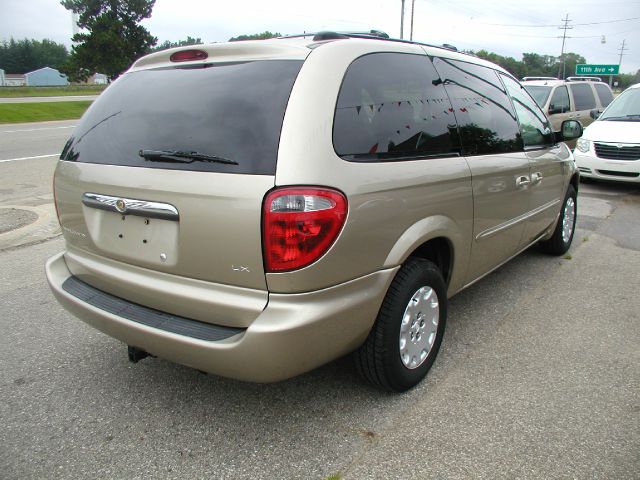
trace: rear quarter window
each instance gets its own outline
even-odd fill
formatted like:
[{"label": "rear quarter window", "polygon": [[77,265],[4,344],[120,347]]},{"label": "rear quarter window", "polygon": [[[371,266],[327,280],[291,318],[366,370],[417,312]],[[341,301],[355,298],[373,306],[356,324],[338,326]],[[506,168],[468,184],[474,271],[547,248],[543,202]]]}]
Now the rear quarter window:
[{"label": "rear quarter window", "polygon": [[570,84],[569,87],[572,93],[574,100],[575,106],[575,110],[581,111],[582,110],[588,110],[596,108],[596,103],[592,88],[589,84],[583,83],[579,83],[577,84]]},{"label": "rear quarter window", "polygon": [[334,119],[333,140],[335,152],[345,160],[364,162],[407,160],[437,156],[455,156],[459,154],[455,119],[450,102],[435,70],[428,57],[422,55],[389,53],[377,53],[363,56],[355,60],[346,71],[338,98]]},{"label": "rear quarter window", "polygon": [[604,84],[597,83],[593,85],[599,98],[601,104],[603,108],[608,106],[613,100],[613,95],[611,91],[608,86]]}]

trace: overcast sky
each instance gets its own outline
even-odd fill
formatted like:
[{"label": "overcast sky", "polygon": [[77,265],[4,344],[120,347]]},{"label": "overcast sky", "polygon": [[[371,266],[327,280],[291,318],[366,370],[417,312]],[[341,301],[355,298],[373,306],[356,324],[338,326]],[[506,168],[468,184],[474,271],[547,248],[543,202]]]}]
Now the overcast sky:
[{"label": "overcast sky", "polygon": [[[561,51],[561,20],[568,14],[571,21],[565,51],[580,53],[589,63],[617,64],[622,41],[626,40],[626,49],[622,61],[622,73],[635,73],[640,67],[640,0],[522,0],[516,1],[494,0],[415,0],[414,40],[434,44],[450,43],[461,49],[479,50],[484,49],[521,60],[523,52],[531,52],[558,56]],[[159,41],[184,39],[188,36],[199,37],[205,42],[227,41],[231,36],[269,31],[290,34],[324,30],[361,31],[373,28],[385,31],[392,37],[399,37],[401,0],[157,0],[151,18],[144,21],[144,25]],[[69,46],[72,33],[71,14],[61,6],[58,0],[0,0],[0,39],[17,38],[50,39]],[[405,38],[409,38],[411,0],[405,0]],[[601,43],[603,34],[607,43]]]}]

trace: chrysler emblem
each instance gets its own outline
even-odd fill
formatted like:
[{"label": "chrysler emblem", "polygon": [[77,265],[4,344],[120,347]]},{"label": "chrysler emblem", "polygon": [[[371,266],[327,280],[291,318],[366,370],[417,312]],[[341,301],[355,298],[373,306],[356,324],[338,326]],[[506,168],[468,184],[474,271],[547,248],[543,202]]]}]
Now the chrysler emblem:
[{"label": "chrysler emblem", "polygon": [[122,199],[118,199],[115,203],[115,207],[118,212],[123,214],[126,212],[127,208],[125,201]]}]

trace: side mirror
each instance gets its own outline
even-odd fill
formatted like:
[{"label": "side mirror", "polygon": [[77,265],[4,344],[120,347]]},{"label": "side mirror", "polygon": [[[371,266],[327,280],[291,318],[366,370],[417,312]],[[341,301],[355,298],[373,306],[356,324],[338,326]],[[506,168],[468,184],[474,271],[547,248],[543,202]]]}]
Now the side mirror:
[{"label": "side mirror", "polygon": [[573,140],[582,136],[583,130],[583,126],[579,121],[573,120],[566,120],[562,122],[561,129],[559,133],[560,138],[557,140],[562,141]]},{"label": "side mirror", "polygon": [[597,109],[594,109],[590,111],[590,117],[595,120],[596,119],[599,117],[602,112],[603,111],[601,111]]}]

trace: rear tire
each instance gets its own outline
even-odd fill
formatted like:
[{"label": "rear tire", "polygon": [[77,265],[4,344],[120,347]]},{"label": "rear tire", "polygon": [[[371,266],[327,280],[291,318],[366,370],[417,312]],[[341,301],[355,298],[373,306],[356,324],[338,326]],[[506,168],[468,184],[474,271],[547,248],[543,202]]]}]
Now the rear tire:
[{"label": "rear tire", "polygon": [[551,238],[545,241],[540,242],[541,249],[549,254],[558,256],[566,253],[570,248],[575,232],[575,227],[577,216],[577,197],[576,192],[573,186],[569,184],[556,227]]},{"label": "rear tire", "polygon": [[422,380],[432,366],[440,347],[444,333],[447,314],[446,287],[440,271],[431,261],[411,257],[401,268],[396,275],[388,290],[376,320],[365,342],[354,354],[356,366],[360,374],[377,387],[389,391],[401,392],[412,388]]}]

